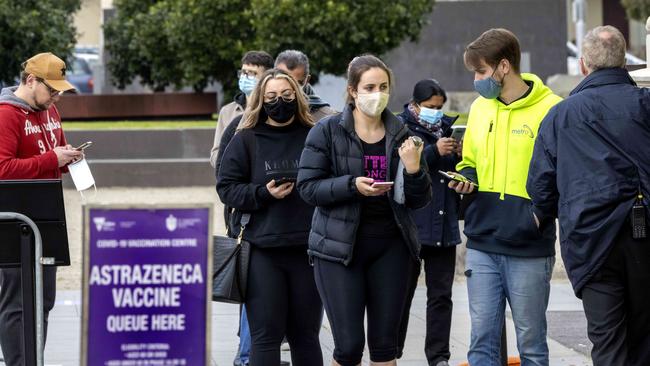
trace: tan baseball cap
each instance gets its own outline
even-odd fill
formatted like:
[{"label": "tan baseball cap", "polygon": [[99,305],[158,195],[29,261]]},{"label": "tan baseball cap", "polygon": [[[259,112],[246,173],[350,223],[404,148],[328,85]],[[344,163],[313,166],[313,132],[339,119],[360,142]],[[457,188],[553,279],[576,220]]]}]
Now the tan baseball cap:
[{"label": "tan baseball cap", "polygon": [[49,86],[59,91],[67,91],[75,88],[72,84],[67,81],[65,76],[66,72],[66,66],[64,61],[55,55],[49,52],[45,53],[40,53],[27,60],[23,65],[24,71],[44,80]]}]

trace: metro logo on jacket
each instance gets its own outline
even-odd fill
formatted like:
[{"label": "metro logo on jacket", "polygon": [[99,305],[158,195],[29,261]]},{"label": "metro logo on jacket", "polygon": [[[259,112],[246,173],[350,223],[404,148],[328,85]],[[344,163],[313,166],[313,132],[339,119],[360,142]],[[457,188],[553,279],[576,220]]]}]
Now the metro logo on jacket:
[{"label": "metro logo on jacket", "polygon": [[554,94],[536,75],[523,73],[522,78],[528,85],[532,85],[530,92],[525,96],[507,105],[496,99],[477,98],[471,106],[463,146],[462,161],[455,167],[458,171],[478,184],[478,191],[474,200],[467,210],[465,217],[465,233],[468,238],[467,247],[483,251],[500,254],[527,257],[539,257],[555,255],[554,245],[556,237],[555,224],[551,220],[538,229],[533,216],[530,198],[526,189],[528,171],[539,126],[547,112],[562,99]]},{"label": "metro logo on jacket", "polygon": [[46,111],[37,111],[29,110],[10,104],[0,103],[0,159],[0,179],[45,179],[60,178],[62,171],[58,166],[58,161],[53,149],[57,146],[63,146],[67,144],[61,125],[60,116],[54,104]]}]

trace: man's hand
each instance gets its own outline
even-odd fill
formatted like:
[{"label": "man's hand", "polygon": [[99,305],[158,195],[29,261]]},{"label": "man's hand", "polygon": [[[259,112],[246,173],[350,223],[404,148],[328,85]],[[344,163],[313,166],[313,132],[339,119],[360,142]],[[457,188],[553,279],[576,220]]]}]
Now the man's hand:
[{"label": "man's hand", "polygon": [[473,192],[475,187],[474,183],[460,182],[453,180],[451,180],[448,185],[449,188],[454,189],[457,193],[462,194],[469,194]]},{"label": "man's hand", "polygon": [[355,185],[359,193],[365,196],[379,196],[384,194],[392,188],[389,186],[379,186],[373,187],[374,179],[366,177],[356,177],[355,180]]},{"label": "man's hand", "polygon": [[273,197],[277,199],[282,199],[291,193],[294,186],[294,183],[289,182],[282,184],[278,186],[275,185],[275,180],[271,180],[266,184],[266,188]]},{"label": "man's hand", "polygon": [[73,162],[83,159],[83,152],[75,150],[70,144],[65,146],[58,146],[53,149],[57,157],[58,163],[58,167],[62,167]]}]

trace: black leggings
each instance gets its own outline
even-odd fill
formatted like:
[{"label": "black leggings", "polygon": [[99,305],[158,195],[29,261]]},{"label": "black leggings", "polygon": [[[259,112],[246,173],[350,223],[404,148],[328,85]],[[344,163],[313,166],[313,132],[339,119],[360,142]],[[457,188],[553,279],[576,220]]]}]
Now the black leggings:
[{"label": "black leggings", "polygon": [[386,237],[380,238],[358,237],[354,250],[354,258],[348,266],[316,258],[314,271],[318,290],[324,303],[333,334],[335,344],[334,359],[343,366],[355,366],[361,362],[365,343],[364,326],[364,314],[367,308],[368,342],[371,362],[386,362],[395,359],[398,351],[398,336],[401,316],[409,290],[409,279],[416,263],[411,256],[402,237]]},{"label": "black leggings", "polygon": [[319,341],[319,333],[323,315],[322,304],[316,288],[312,269],[304,246],[262,249],[252,246],[247,292],[246,307],[252,342],[250,361],[250,366],[278,366],[280,362],[280,347],[285,335],[290,345],[292,364],[296,366],[323,366],[323,358]]}]

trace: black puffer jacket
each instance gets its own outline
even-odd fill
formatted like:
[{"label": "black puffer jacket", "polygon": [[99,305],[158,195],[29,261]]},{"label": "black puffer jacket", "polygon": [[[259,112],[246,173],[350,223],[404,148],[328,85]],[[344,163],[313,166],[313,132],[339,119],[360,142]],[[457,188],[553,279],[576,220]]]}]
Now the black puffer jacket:
[{"label": "black puffer jacket", "polygon": [[[311,230],[309,237],[309,255],[348,265],[352,259],[353,249],[360,220],[362,197],[358,192],[354,183],[355,177],[364,176],[362,144],[354,129],[353,108],[350,104],[342,113],[323,119],[309,132],[300,161],[297,184],[301,197],[310,204],[317,206],[313,216]],[[431,182],[425,160],[421,158],[421,170],[412,176],[404,171],[404,204],[397,203],[394,199],[393,190],[387,195],[398,227],[408,246],[414,260],[418,260],[420,247],[417,237],[417,229],[411,215],[411,209],[423,207],[431,200]],[[399,163],[398,148],[409,135],[409,129],[386,108],[382,115],[386,130],[387,174],[394,181]]]}]

